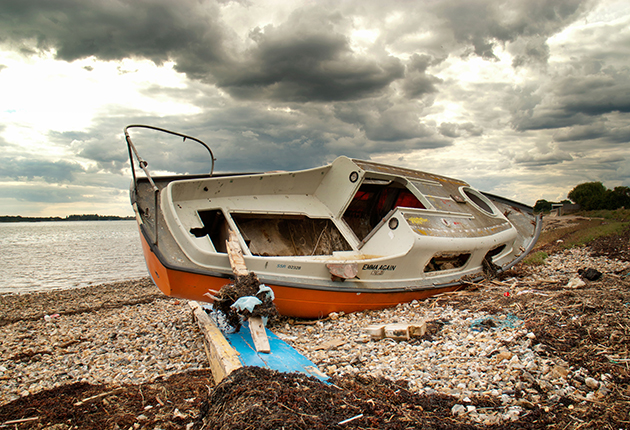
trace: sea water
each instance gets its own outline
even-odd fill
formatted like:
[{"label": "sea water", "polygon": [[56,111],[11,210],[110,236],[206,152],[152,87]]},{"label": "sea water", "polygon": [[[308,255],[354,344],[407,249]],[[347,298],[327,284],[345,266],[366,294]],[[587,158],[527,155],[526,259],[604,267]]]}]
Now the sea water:
[{"label": "sea water", "polygon": [[53,289],[81,287],[94,284],[136,279],[148,276],[142,252],[138,228],[134,220],[126,221],[61,221],[37,222],[0,223],[0,293],[44,291]]}]

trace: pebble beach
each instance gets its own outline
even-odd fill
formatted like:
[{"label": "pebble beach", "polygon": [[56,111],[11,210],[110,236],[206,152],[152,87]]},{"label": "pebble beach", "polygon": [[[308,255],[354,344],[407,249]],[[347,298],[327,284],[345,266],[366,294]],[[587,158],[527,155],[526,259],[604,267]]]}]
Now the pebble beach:
[{"label": "pebble beach", "polygon": [[[275,333],[313,361],[321,370],[331,376],[362,375],[408,380],[409,390],[422,394],[447,394],[460,399],[453,409],[453,414],[467,414],[472,421],[487,424],[516,419],[534,405],[552,405],[569,396],[587,401],[599,401],[613,389],[611,374],[591,374],[556,357],[537,341],[536,335],[507,309],[492,312],[454,308],[447,299],[407,303],[390,309],[349,314],[332,314],[325,321],[309,322],[284,319],[270,327]],[[188,370],[208,368],[201,334],[186,301],[164,297],[148,279],[35,294],[0,296],[0,404],[43,390],[74,382],[115,385],[141,383]],[[629,263],[598,257],[590,257],[585,249],[574,249],[567,253],[550,256],[546,265],[533,268],[529,278],[533,286],[540,280],[569,285],[579,267],[596,267],[604,274],[627,270]],[[429,322],[434,334],[428,337],[406,341],[387,339],[372,341],[365,333],[365,326],[381,323],[407,323],[422,320]],[[486,285],[485,291],[499,296],[510,290],[512,294],[545,294],[529,287],[506,288],[509,279],[501,283]],[[505,406],[501,411],[477,409],[471,399],[479,396],[493,396]]]},{"label": "pebble beach", "polygon": [[43,390],[75,382],[112,385],[141,383],[187,370],[204,368],[208,366],[201,335],[193,319],[187,302],[166,297],[147,279],[102,285],[70,290],[64,290],[33,294],[0,296],[0,309],[4,325],[0,327],[0,404]]}]

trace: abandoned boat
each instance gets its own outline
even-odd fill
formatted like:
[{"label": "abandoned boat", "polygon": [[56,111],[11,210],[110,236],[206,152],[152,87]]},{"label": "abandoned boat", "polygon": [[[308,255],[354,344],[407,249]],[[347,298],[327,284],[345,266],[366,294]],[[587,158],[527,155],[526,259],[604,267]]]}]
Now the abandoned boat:
[{"label": "abandoned boat", "polygon": [[[463,283],[481,279],[485,271],[505,271],[524,258],[533,247],[540,233],[542,222],[529,206],[476,190],[463,181],[409,169],[340,157],[327,166],[292,172],[214,174],[214,154],[205,143],[193,137],[147,125],[130,125],[124,129],[133,177],[130,192],[131,201],[139,227],[143,251],[149,273],[155,284],[168,296],[207,302],[212,302],[209,292],[231,282],[232,274],[226,247],[229,230],[236,232],[247,268],[275,292],[275,305],[282,315],[305,318],[320,318],[332,312],[350,312],[388,307],[460,288]],[[145,128],[195,141],[208,149],[211,168],[209,174],[153,177],[130,139],[130,128]],[[137,165],[146,175],[136,175]]]}]

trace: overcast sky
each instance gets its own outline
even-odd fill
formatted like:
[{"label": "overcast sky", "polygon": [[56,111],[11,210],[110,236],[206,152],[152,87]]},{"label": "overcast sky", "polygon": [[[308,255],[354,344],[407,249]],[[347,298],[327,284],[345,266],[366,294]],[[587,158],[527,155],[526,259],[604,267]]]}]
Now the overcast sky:
[{"label": "overcast sky", "polygon": [[[122,128],[131,123],[151,124],[192,135],[209,143],[217,158],[216,171],[292,170],[319,166],[341,155],[409,167],[462,179],[480,189],[533,205],[537,199],[562,200],[577,183],[601,180],[606,187],[630,186],[630,5],[628,1],[535,0],[299,1],[277,0],[1,0],[0,5],[0,215],[59,216],[80,213],[131,215],[128,192],[131,175]],[[209,169],[209,159],[189,143],[161,141],[152,147],[150,135],[136,133],[139,149],[155,172],[202,172]]]}]

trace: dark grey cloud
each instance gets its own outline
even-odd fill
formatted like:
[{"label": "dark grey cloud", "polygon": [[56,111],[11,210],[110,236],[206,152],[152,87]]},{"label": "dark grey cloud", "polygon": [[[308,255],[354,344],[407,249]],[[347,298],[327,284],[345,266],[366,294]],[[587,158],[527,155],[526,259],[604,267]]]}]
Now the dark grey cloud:
[{"label": "dark grey cloud", "polygon": [[204,74],[207,63],[222,61],[226,56],[222,49],[222,31],[217,23],[218,10],[214,3],[205,1],[183,0],[175,2],[168,0],[135,1],[65,0],[4,0],[0,6],[0,39],[10,40],[27,53],[34,49],[43,50],[55,49],[58,59],[69,61],[92,56],[104,60],[117,60],[133,57],[147,58],[159,64],[174,58],[180,70],[193,74],[197,72],[201,63]]},{"label": "dark grey cloud", "polygon": [[605,123],[606,122],[598,122],[598,123],[581,126],[576,126],[562,129],[555,133],[553,137],[556,142],[567,142],[585,140],[594,140],[606,135],[609,133],[609,129]]},{"label": "dark grey cloud", "polygon": [[490,60],[497,60],[494,50],[497,44],[503,44],[516,41],[520,38],[529,39],[522,48],[518,62],[521,63],[532,57],[546,60],[548,52],[541,36],[547,37],[556,33],[583,15],[589,8],[592,2],[585,0],[560,0],[551,2],[522,0],[501,2],[489,0],[473,0],[471,1],[447,1],[435,2],[431,10],[438,18],[444,20],[444,24],[453,34],[456,41],[471,46],[471,54]]},{"label": "dark grey cloud", "polygon": [[541,152],[532,151],[528,152],[522,153],[515,157],[514,162],[517,164],[526,166],[530,168],[538,168],[547,166],[560,164],[564,162],[573,161],[573,157],[569,154],[558,151],[548,152],[547,153]]},{"label": "dark grey cloud", "polygon": [[49,203],[47,204],[76,202],[84,200],[84,193],[74,188],[58,187],[53,188],[44,186],[35,188],[31,187],[27,188],[16,186],[8,186],[0,188],[0,198],[8,198],[17,200],[18,202],[41,203]]},{"label": "dark grey cloud", "polygon": [[402,87],[407,98],[412,99],[416,99],[421,98],[426,95],[438,92],[437,86],[444,81],[441,79],[426,73],[428,67],[441,61],[433,58],[432,56],[424,54],[413,54],[407,66],[407,72]]},{"label": "dark grey cloud", "polygon": [[175,69],[194,79],[215,83],[235,97],[243,99],[264,99],[288,101],[314,101],[351,100],[376,95],[404,74],[404,67],[398,59],[384,55],[380,58],[368,58],[353,54],[346,36],[335,28],[340,17],[316,7],[297,9],[285,23],[253,29],[250,34],[255,46],[241,53],[234,52],[235,46],[230,40],[234,35],[220,23],[220,10],[214,2],[156,0],[140,2],[114,2],[95,0],[44,1],[40,0],[9,0],[0,7],[0,39],[11,40],[29,49],[28,41],[34,41],[34,47],[41,50],[56,49],[57,58],[68,61],[93,56],[102,60],[116,60],[132,57],[146,58],[160,64],[168,60],[176,61]]},{"label": "dark grey cloud", "polygon": [[518,130],[530,130],[557,129],[569,127],[576,127],[575,131],[565,131],[557,135],[559,140],[575,139],[582,132],[582,139],[594,138],[593,133],[597,127],[587,127],[593,124],[598,124],[601,128],[601,118],[610,113],[630,113],[630,74],[612,67],[608,67],[594,74],[583,75],[580,73],[554,79],[533,91],[522,90],[516,97],[517,101],[512,107],[514,127]]},{"label": "dark grey cloud", "polygon": [[245,99],[263,99],[300,102],[354,100],[381,94],[390,84],[404,75],[404,67],[398,58],[384,55],[378,58],[355,54],[350,47],[348,37],[337,28],[339,21],[345,19],[337,13],[327,11],[320,7],[310,7],[296,10],[287,21],[276,26],[269,25],[251,30],[250,37],[255,46],[243,53],[242,59],[228,68],[217,71],[218,85],[236,98]]},{"label": "dark grey cloud", "polygon": [[424,138],[434,135],[436,131],[422,123],[417,107],[408,104],[402,100],[390,99],[365,102],[347,103],[335,105],[334,109],[336,117],[342,121],[357,126],[369,140],[390,142]]},{"label": "dark grey cloud", "polygon": [[514,58],[511,65],[515,68],[531,65],[541,65],[545,66],[550,54],[550,50],[546,41],[548,36],[533,36],[515,41],[510,44],[509,50],[514,54]]},{"label": "dark grey cloud", "polygon": [[30,180],[41,179],[49,183],[69,183],[74,181],[77,174],[84,172],[83,168],[79,163],[64,160],[54,161],[43,159],[3,156],[0,160],[0,178],[18,180]]},{"label": "dark grey cloud", "polygon": [[613,68],[606,68],[596,75],[578,76],[570,76],[555,82],[554,94],[559,100],[559,108],[571,114],[583,114],[591,116],[597,116],[616,111],[626,113],[630,112],[630,76],[627,69],[619,71]]},{"label": "dark grey cloud", "polygon": [[591,151],[595,148],[602,150],[607,149],[620,151],[628,148],[630,141],[630,126],[625,119],[606,119],[583,126],[577,126],[567,127],[556,131],[553,135],[554,141],[558,143],[559,147],[565,150],[575,152],[586,152]]},{"label": "dark grey cloud", "polygon": [[[431,55],[419,51],[411,57],[406,69],[400,60],[387,54],[384,43],[392,44],[409,34],[430,28],[440,39],[471,47],[471,52],[485,59],[495,59],[494,48],[497,43],[517,42],[516,63],[523,64],[530,58],[544,59],[548,54],[545,43],[547,37],[577,19],[587,8],[588,2],[580,0],[562,0],[555,2],[534,2],[523,0],[505,3],[491,0],[453,1],[414,4],[398,3],[384,10],[378,3],[349,3],[335,6],[318,4],[296,8],[284,22],[250,30],[250,47],[242,50],[235,34],[222,23],[221,7],[213,1],[181,1],[157,0],[138,2],[115,2],[95,0],[9,0],[0,7],[0,38],[22,45],[26,49],[56,49],[57,58],[70,61],[91,56],[104,60],[115,60],[132,57],[148,58],[158,64],[173,59],[176,69],[192,78],[217,85],[237,99],[289,102],[336,101],[357,100],[385,95],[391,84],[401,79],[406,98],[417,99],[437,92],[441,79],[427,73],[427,68],[445,59],[449,51]],[[386,11],[397,11],[409,15],[401,29],[379,39],[370,54],[353,52],[348,33],[353,26],[352,17],[357,15],[369,20],[379,20]],[[427,20],[438,24],[426,25]]]},{"label": "dark grey cloud", "polygon": [[443,136],[453,138],[461,137],[462,135],[475,136],[481,136],[483,133],[483,128],[475,125],[469,122],[460,124],[454,123],[442,123],[438,128],[439,131]]},{"label": "dark grey cloud", "polygon": [[[622,22],[608,28],[577,25],[571,29],[590,46],[568,39],[565,47],[549,44],[549,38],[579,20],[597,3],[587,0],[561,0],[550,2],[523,0],[454,0],[386,3],[369,1],[313,2],[281,8],[283,19],[248,28],[239,22],[233,30],[226,24],[237,9],[246,14],[259,5],[246,1],[172,0],[7,0],[0,3],[0,43],[29,55],[40,55],[52,48],[60,60],[69,61],[94,56],[97,60],[148,59],[160,64],[172,60],[176,71],[187,74],[186,88],[144,85],[144,97],[195,104],[198,114],[150,114],[118,106],[109,107],[84,130],[48,134],[50,142],[70,154],[65,160],[19,159],[14,151],[19,142],[0,141],[5,153],[0,177],[35,183],[78,184],[118,191],[128,188],[128,159],[121,128],[130,122],[151,124],[202,138],[214,149],[219,171],[293,170],[325,164],[340,154],[364,159],[426,154],[441,161],[437,150],[456,144],[462,149],[461,169],[480,179],[488,190],[500,175],[483,173],[500,163],[524,172],[552,167],[573,180],[571,169],[590,168],[605,159],[618,177],[628,177],[627,152],[619,160],[591,155],[593,148],[609,153],[630,143],[630,89],[627,59],[628,34]],[[153,172],[200,173],[209,170],[208,155],[191,143],[140,134],[136,142]],[[492,63],[502,52],[509,52],[517,77],[512,81],[501,63]],[[492,65],[500,75],[493,83],[482,65]],[[471,162],[465,154],[490,154],[486,161]],[[375,30],[357,42],[355,30]],[[98,66],[87,66],[85,70],[98,72]],[[466,69],[481,79],[464,75]],[[257,22],[249,16],[242,22]]]}]

